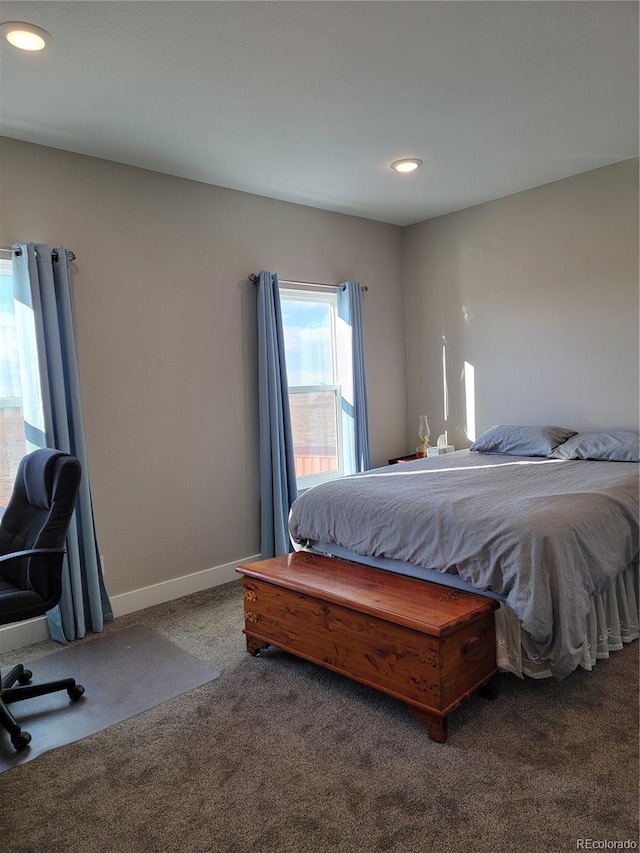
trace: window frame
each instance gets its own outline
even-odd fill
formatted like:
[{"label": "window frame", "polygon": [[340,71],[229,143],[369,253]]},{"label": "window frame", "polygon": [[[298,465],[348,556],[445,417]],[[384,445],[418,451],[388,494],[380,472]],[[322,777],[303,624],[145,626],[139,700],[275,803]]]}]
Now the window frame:
[{"label": "window frame", "polygon": [[[24,402],[21,394],[16,397],[0,398],[0,407],[3,411],[0,415],[0,425],[5,427],[4,420],[6,409],[18,409],[20,413],[21,429],[21,439],[18,447],[7,439],[7,433],[0,449],[0,507],[5,506],[10,497],[20,459],[30,450],[24,432]],[[12,279],[14,274],[12,254],[0,249],[0,275]],[[18,457],[14,459],[13,465],[11,464],[12,446],[14,453],[17,447]],[[6,400],[19,401],[19,405],[5,403]]]},{"label": "window frame", "polygon": [[331,352],[333,383],[329,384],[301,385],[293,385],[288,381],[288,389],[289,399],[292,395],[304,393],[326,393],[332,390],[336,395],[335,418],[337,461],[337,467],[331,471],[305,475],[295,475],[299,492],[320,484],[344,476],[344,462],[345,456],[343,444],[342,413],[343,403],[342,384],[340,380],[340,369],[338,355],[337,323],[338,309],[337,287],[326,286],[298,285],[292,282],[279,283],[280,302],[289,301],[316,303],[325,303],[330,306],[329,316],[330,322]]}]

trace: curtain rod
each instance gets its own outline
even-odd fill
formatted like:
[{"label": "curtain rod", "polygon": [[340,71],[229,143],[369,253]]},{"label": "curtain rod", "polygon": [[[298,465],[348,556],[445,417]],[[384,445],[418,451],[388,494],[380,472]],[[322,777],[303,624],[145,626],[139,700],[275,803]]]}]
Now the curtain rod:
[{"label": "curtain rod", "polygon": [[[15,252],[17,256],[21,256],[22,252],[18,249],[15,250],[11,247],[4,246],[0,246],[0,251],[11,253]],[[57,261],[59,256],[57,250],[51,250],[51,255],[54,261]],[[75,260],[77,256],[73,252],[68,250],[68,256],[71,261]]]},{"label": "curtain rod", "polygon": [[[298,281],[282,279],[278,278],[279,284],[291,284],[303,287],[324,288],[328,288],[332,290],[341,289],[345,288],[341,285],[334,285],[325,283],[311,282]],[[253,283],[257,283],[258,279],[257,275],[252,273],[247,278]],[[361,285],[361,292],[368,292],[368,287],[365,285]]]}]

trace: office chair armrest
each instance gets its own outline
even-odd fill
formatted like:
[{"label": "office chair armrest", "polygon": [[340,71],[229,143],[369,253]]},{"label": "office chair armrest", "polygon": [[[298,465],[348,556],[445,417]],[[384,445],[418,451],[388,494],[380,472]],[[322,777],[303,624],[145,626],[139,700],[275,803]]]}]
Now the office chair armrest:
[{"label": "office chair armrest", "polygon": [[65,548],[37,548],[35,549],[29,549],[15,552],[5,555],[0,555],[0,564],[4,564],[14,560],[19,560],[31,557],[58,554],[65,554]]},{"label": "office chair armrest", "polygon": [[[55,605],[59,601],[61,590],[61,577],[65,548],[36,548],[23,550],[0,556],[0,576],[4,577],[15,586],[21,589],[33,591],[42,598],[44,603],[49,605],[46,609]],[[12,562],[17,564],[15,569],[9,567]]]}]

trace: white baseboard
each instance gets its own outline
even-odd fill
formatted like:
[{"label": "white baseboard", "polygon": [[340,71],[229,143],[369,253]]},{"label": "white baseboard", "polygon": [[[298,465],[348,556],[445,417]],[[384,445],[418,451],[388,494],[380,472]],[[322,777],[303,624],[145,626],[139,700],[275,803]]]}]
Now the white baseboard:
[{"label": "white baseboard", "polygon": [[38,617],[29,620],[0,627],[0,652],[3,652],[24,647],[48,638],[49,636],[45,618],[43,617]]},{"label": "white baseboard", "polygon": [[[204,570],[118,595],[110,597],[114,617],[121,616],[194,593],[239,579],[236,569],[238,565],[259,560],[261,555],[254,555],[234,562]],[[11,651],[49,638],[45,617],[39,617],[22,622],[0,627],[0,651]]]}]

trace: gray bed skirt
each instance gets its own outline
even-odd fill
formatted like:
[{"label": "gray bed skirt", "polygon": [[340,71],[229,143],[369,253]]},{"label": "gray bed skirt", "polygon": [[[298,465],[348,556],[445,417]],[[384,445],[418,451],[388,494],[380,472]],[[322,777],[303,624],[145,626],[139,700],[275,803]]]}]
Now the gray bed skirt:
[{"label": "gray bed skirt", "polygon": [[[478,591],[460,579],[457,575],[445,574],[393,560],[381,558],[362,557],[336,545],[318,542],[309,544],[306,548],[294,545],[297,550],[307,550],[361,563],[494,598],[500,602],[500,608],[495,612],[496,628],[497,660],[500,671],[510,672],[522,678],[526,676],[538,679],[553,677],[548,664],[540,658],[533,640],[522,628],[517,616],[500,595]],[[588,671],[592,670],[598,660],[608,658],[611,652],[622,649],[625,644],[639,638],[639,563],[635,562],[617,576],[607,589],[594,598],[589,616],[588,637],[582,648],[582,655],[579,666]]]}]

